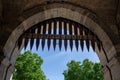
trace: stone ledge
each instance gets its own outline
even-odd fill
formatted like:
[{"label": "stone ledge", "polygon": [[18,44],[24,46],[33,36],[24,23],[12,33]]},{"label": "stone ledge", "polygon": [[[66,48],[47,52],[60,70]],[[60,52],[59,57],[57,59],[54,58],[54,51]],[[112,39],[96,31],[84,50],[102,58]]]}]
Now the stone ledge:
[{"label": "stone ledge", "polygon": [[107,64],[103,66],[103,71],[106,71],[107,67],[110,68],[114,65],[119,64],[120,64],[119,61],[120,63],[120,53],[115,55],[108,61],[110,62],[106,63]]},{"label": "stone ledge", "polygon": [[116,55],[115,55],[110,59],[108,63],[107,62],[105,66],[104,64],[102,71],[105,72],[107,69],[107,67],[110,68],[114,65],[119,64],[120,62],[120,53],[116,53]]},{"label": "stone ledge", "polygon": [[15,73],[15,68],[10,62],[7,58],[4,58],[2,62],[1,63],[7,68],[8,68],[9,71],[13,73],[14,71]]},{"label": "stone ledge", "polygon": [[8,70],[12,73],[15,72],[16,69],[15,68],[13,65],[10,65]]},{"label": "stone ledge", "polygon": [[10,61],[6,58],[4,58],[1,63],[6,67],[8,67],[10,65]]},{"label": "stone ledge", "polygon": [[108,72],[108,70],[107,66],[104,66],[101,71],[102,71],[103,75],[107,70]]}]

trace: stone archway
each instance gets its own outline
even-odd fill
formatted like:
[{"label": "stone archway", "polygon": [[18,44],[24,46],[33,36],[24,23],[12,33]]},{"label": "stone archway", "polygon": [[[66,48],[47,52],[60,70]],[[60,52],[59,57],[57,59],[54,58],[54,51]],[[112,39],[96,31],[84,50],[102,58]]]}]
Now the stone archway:
[{"label": "stone archway", "polygon": [[[120,74],[118,71],[120,70],[115,68],[119,68],[119,63],[116,58],[112,58],[116,53],[116,51],[112,42],[108,36],[104,31],[101,26],[105,26],[101,24],[100,25],[98,20],[98,22],[95,22],[96,16],[90,12],[84,9],[76,7],[74,10],[70,9],[72,7],[74,8],[72,5],[67,6],[63,7],[61,7],[62,5],[60,4],[57,8],[53,8],[45,10],[44,10],[33,15],[28,18],[21,23],[12,33],[9,38],[4,47],[4,53],[6,57],[2,62],[2,66],[0,68],[2,70],[0,74],[3,77],[2,80],[9,80],[11,75],[14,70],[14,68],[13,66],[19,53],[18,46],[17,48],[16,43],[21,34],[23,33],[32,26],[42,21],[53,18],[58,17],[62,17],[64,18],[73,20],[83,25],[96,34],[101,41],[102,41],[103,45],[104,51],[100,52],[97,52],[97,53],[104,68],[103,69],[104,76],[105,80],[119,80],[119,76],[116,75],[119,74]],[[115,70],[117,71],[112,71]],[[114,62],[111,62],[112,61]],[[111,68],[112,67],[114,68]]]}]

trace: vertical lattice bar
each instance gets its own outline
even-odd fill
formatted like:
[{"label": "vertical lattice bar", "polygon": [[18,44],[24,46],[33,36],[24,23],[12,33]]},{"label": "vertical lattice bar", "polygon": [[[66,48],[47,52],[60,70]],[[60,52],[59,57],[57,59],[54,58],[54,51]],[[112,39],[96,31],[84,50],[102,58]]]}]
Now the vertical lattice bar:
[{"label": "vertical lattice bar", "polygon": [[[43,23],[43,34],[46,34],[46,23]],[[42,41],[42,50],[44,50],[45,42],[45,38],[43,38]]]},{"label": "vertical lattice bar", "polygon": [[[64,21],[64,35],[67,35],[67,23],[68,22]],[[67,50],[67,40],[65,38],[64,43],[65,50]]]},{"label": "vertical lattice bar", "polygon": [[[77,28],[78,35],[80,35],[80,28],[78,27]],[[80,25],[76,25],[78,26],[79,26]]]},{"label": "vertical lattice bar", "polygon": [[28,44],[29,40],[28,38],[25,38],[24,44],[24,48],[25,50]]},{"label": "vertical lattice bar", "polygon": [[[74,24],[74,35],[78,36],[76,35],[78,35],[78,30],[77,29],[78,25],[76,24]],[[79,43],[78,45],[78,39],[76,39],[75,42],[76,49],[78,52],[78,47]]]},{"label": "vertical lattice bar", "polygon": [[[20,49],[21,45],[23,41],[22,41],[24,37],[26,38],[24,39],[24,46],[26,50],[26,48],[30,39],[30,49],[32,49],[34,43],[34,38],[36,38],[36,49],[38,50],[39,44],[40,44],[40,35],[39,34],[46,34],[46,31],[48,31],[48,33],[47,33],[49,35],[49,34],[52,34],[55,35],[56,38],[54,38],[54,40],[53,40],[53,47],[55,51],[56,45],[57,44],[56,41],[57,39],[56,38],[58,37],[56,36],[57,34],[62,35],[63,38],[65,38],[65,40],[64,40],[64,46],[66,51],[67,50],[68,43],[67,42],[69,40],[70,43],[69,43],[71,50],[72,51],[73,48],[73,39],[71,39],[69,40],[69,38],[70,36],[69,37],[67,36],[67,39],[65,37],[66,37],[66,36],[63,36],[63,35],[74,35],[75,36],[81,35],[79,37],[80,38],[80,43],[79,43],[79,39],[75,39],[75,46],[77,51],[78,51],[79,45],[80,44],[81,50],[83,51],[84,48],[84,39],[86,43],[87,50],[89,51],[90,48],[90,43],[92,47],[95,52],[95,49],[96,47],[95,47],[95,43],[97,46],[98,47],[99,51],[101,50],[102,44],[101,42],[96,35],[93,34],[93,32],[90,31],[82,25],[71,21],[71,20],[65,20],[65,19],[61,19],[61,18],[49,19],[50,20],[44,21],[44,22],[37,24],[37,26],[36,25],[31,28],[32,28],[26,31],[25,33],[28,33],[28,34],[25,34],[25,36],[24,35],[21,37],[19,38],[19,41],[18,41],[18,47]],[[60,39],[58,40],[59,43],[58,44],[59,44],[59,48],[61,50],[62,47],[62,39],[61,36],[58,36]],[[50,49],[50,45],[51,45],[51,39],[49,37],[47,41],[47,45],[48,45],[48,51]],[[41,45],[42,45],[42,50],[44,50],[44,46],[45,46],[45,38],[42,38]],[[62,31],[62,28],[64,28],[64,32]],[[45,37],[46,35],[42,35],[43,37]],[[33,34],[38,34],[38,35],[33,35]],[[52,35],[51,38],[53,37]],[[59,28],[57,29],[57,27]],[[52,29],[54,30],[52,31]],[[26,35],[28,35],[26,36]],[[93,35],[91,36],[91,35]],[[50,37],[50,36],[49,36]]]},{"label": "vertical lattice bar", "polygon": [[35,28],[34,28],[30,30],[30,33],[32,33],[30,40],[30,51],[32,49],[34,42],[33,34],[35,33]]},{"label": "vertical lattice bar", "polygon": [[[72,24],[73,23],[69,22],[69,35],[72,35]],[[73,46],[73,41],[74,40],[70,39],[70,46],[72,52]]]},{"label": "vertical lattice bar", "polygon": [[94,39],[95,35],[91,32],[92,37],[91,44],[91,45],[93,49],[94,52],[95,50],[95,40]]},{"label": "vertical lattice bar", "polygon": [[[59,35],[62,35],[62,21],[60,19],[59,26]],[[59,39],[59,48],[61,51],[62,43],[62,39]]]},{"label": "vertical lattice bar", "polygon": [[[49,21],[48,30],[48,34],[51,34],[52,28],[52,23],[53,22]],[[49,51],[51,43],[51,39],[48,39],[47,41],[48,49]]]},{"label": "vertical lattice bar", "polygon": [[87,36],[87,39],[84,41],[86,41],[86,45],[88,52],[90,48],[89,37],[89,30],[85,28],[84,29],[85,36]]},{"label": "vertical lattice bar", "polygon": [[23,38],[25,39],[24,42],[24,48],[25,50],[28,44],[29,40],[28,38],[27,38]]},{"label": "vertical lattice bar", "polygon": [[[55,19],[54,22],[54,27],[53,32],[55,36],[57,33],[57,29],[58,23]],[[56,45],[56,39],[54,39],[53,42],[53,47],[55,51]]]},{"label": "vertical lattice bar", "polygon": [[83,36],[83,26],[82,25],[78,25],[80,26],[80,34],[82,37],[81,41],[80,39],[80,45],[83,52],[84,47],[84,43]]},{"label": "vertical lattice bar", "polygon": [[[25,37],[24,40],[24,49],[26,49],[29,41],[29,40],[30,39]],[[27,30],[26,33],[29,33],[29,30]],[[25,36],[26,36],[26,35],[25,34]]]},{"label": "vertical lattice bar", "polygon": [[[38,50],[40,43],[40,38],[37,37],[36,40],[36,50]],[[37,27],[37,34],[39,35],[41,32],[41,24],[38,24]]]}]

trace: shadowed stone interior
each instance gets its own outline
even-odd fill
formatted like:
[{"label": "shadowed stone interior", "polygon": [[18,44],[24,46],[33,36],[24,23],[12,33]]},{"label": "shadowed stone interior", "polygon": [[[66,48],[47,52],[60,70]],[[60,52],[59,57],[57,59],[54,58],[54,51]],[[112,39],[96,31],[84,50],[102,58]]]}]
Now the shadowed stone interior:
[{"label": "shadowed stone interior", "polygon": [[99,58],[103,68],[102,71],[104,75],[104,80],[120,80],[120,53],[120,1],[118,0],[103,0],[105,1],[97,0],[48,0],[10,0],[12,1],[4,0],[0,0],[0,80],[10,80],[11,74],[15,71],[14,64],[18,56],[21,49],[24,45],[22,44],[20,49],[18,49],[17,42],[22,34],[34,25],[46,20],[58,17],[61,17],[67,19],[72,20],[84,26],[95,34],[102,43],[102,51],[99,51],[97,47],[95,50]]}]

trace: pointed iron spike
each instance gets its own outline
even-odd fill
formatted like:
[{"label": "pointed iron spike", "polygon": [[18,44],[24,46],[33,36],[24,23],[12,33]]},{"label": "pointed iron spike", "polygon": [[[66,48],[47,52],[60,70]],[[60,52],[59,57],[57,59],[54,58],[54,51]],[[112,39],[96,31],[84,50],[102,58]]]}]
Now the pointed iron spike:
[{"label": "pointed iron spike", "polygon": [[[77,36],[78,34],[78,30],[77,29],[78,25],[74,24],[74,35]],[[76,49],[78,52],[78,47],[79,43],[78,45],[78,39],[76,39],[75,42]]]},{"label": "pointed iron spike", "polygon": [[70,46],[72,52],[73,49],[73,40],[70,40]]},{"label": "pointed iron spike", "polygon": [[64,40],[64,43],[65,51],[67,51],[67,40]]},{"label": "pointed iron spike", "polygon": [[42,50],[44,50],[45,43],[45,39],[42,39]]},{"label": "pointed iron spike", "polygon": [[91,40],[91,44],[92,46],[94,52],[95,50],[95,44],[94,40]]},{"label": "pointed iron spike", "polygon": [[[57,25],[57,21],[54,20],[54,27],[53,32],[55,36],[56,34],[56,32],[57,28],[56,30]],[[56,39],[53,39],[53,47],[55,51],[56,45]]]},{"label": "pointed iron spike", "polygon": [[50,49],[51,41],[49,38],[47,42],[48,47],[48,51]]},{"label": "pointed iron spike", "polygon": [[60,38],[59,43],[59,50],[61,51],[62,44],[62,40]]},{"label": "pointed iron spike", "polygon": [[31,37],[30,38],[30,49],[31,51],[34,43],[33,33],[34,35],[35,32],[35,27],[31,29],[30,28],[30,33],[32,33]]},{"label": "pointed iron spike", "polygon": [[84,40],[81,39],[80,44],[80,45],[83,52],[84,46]]},{"label": "pointed iron spike", "polygon": [[[62,33],[62,21],[60,19],[59,26],[59,35],[63,34]],[[62,43],[62,39],[59,39],[59,48],[61,52]]]},{"label": "pointed iron spike", "polygon": [[79,43],[78,45],[78,40],[75,40],[76,51],[77,50],[78,52],[78,47]]},{"label": "pointed iron spike", "polygon": [[26,50],[29,40],[30,39],[25,38],[24,45],[24,49]]},{"label": "pointed iron spike", "polygon": [[[46,34],[46,23],[43,23],[43,34]],[[44,50],[45,43],[45,39],[43,37],[41,44],[42,42],[42,50]]]},{"label": "pointed iron spike", "polygon": [[95,36],[93,32],[90,32],[90,35],[92,35],[91,43],[92,49],[93,47],[93,51],[95,51],[95,39],[94,41]]},{"label": "pointed iron spike", "polygon": [[[40,39],[37,35],[36,44],[36,50],[38,50],[40,43]],[[38,36],[41,32],[41,24],[38,24],[37,28],[38,28],[37,32]]]},{"label": "pointed iron spike", "polygon": [[[80,29],[81,28],[77,27],[77,35],[80,36]],[[79,41],[78,45],[78,47],[80,43],[80,39],[77,40]],[[78,24],[77,26],[79,26]]]},{"label": "pointed iron spike", "polygon": [[[67,35],[67,24],[65,20],[64,23],[64,35]],[[64,43],[65,51],[67,51],[67,40],[64,40]]]},{"label": "pointed iron spike", "polygon": [[36,41],[36,50],[38,50],[40,42],[39,38],[37,38]]},{"label": "pointed iron spike", "polygon": [[55,52],[56,46],[56,39],[53,40],[53,46]]},{"label": "pointed iron spike", "polygon": [[82,39],[80,41],[81,50],[83,51],[84,47],[84,43],[83,36],[83,26],[80,25],[80,34],[82,37]]},{"label": "pointed iron spike", "polygon": [[[52,22],[50,20],[48,23],[48,35],[52,34],[51,33],[52,27]],[[51,39],[48,39],[47,41],[48,49],[49,51],[51,43]]]},{"label": "pointed iron spike", "polygon": [[[69,22],[69,35],[72,35],[72,24],[73,23]],[[73,44],[73,40],[71,40],[73,39],[69,40],[70,42],[70,46],[72,52]]]},{"label": "pointed iron spike", "polygon": [[89,40],[87,38],[86,42],[86,46],[89,53],[90,45]]},{"label": "pointed iron spike", "polygon": [[34,39],[32,37],[30,40],[30,49],[31,51],[34,43]]}]

